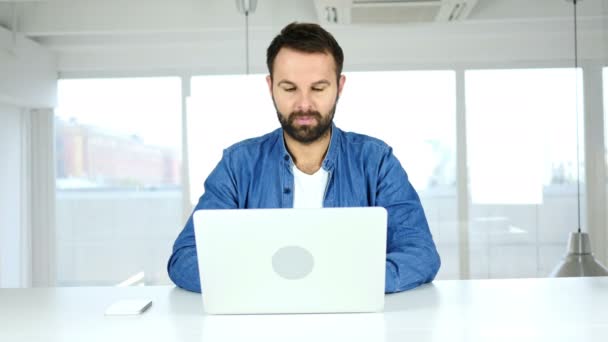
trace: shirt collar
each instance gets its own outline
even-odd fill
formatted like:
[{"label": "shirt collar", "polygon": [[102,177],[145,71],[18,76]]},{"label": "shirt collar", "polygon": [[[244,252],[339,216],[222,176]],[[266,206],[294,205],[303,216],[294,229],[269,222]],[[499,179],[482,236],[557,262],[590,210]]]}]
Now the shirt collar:
[{"label": "shirt collar", "polygon": [[[328,150],[322,163],[322,168],[328,171],[332,170],[335,164],[337,158],[339,147],[339,141],[342,135],[342,131],[332,122],[330,143],[328,149]],[[283,135],[284,133],[282,128],[276,130],[279,134],[281,154],[281,158],[293,165],[293,160],[286,147]]]},{"label": "shirt collar", "polygon": [[339,147],[339,142],[342,136],[342,132],[332,121],[332,128],[330,143],[326,155],[322,164],[323,168],[328,171],[332,170],[335,164],[338,155]]}]

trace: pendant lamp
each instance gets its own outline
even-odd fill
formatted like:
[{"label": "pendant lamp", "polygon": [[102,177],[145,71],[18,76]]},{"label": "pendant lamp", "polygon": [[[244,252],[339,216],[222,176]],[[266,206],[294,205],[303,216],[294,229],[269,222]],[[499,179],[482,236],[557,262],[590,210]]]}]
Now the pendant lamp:
[{"label": "pendant lamp", "polygon": [[[608,269],[596,260],[591,251],[591,244],[589,234],[581,231],[580,187],[579,156],[579,128],[578,97],[577,95],[576,114],[576,149],[577,191],[577,205],[578,231],[570,233],[567,248],[567,253],[550,275],[552,277],[577,277],[600,276],[608,276]],[[574,47],[575,73],[578,73],[578,51],[577,28],[577,3],[582,0],[565,0],[573,3],[574,23]],[[578,84],[577,79],[574,83]]]},{"label": "pendant lamp", "polygon": [[238,12],[245,15],[245,58],[246,74],[249,74],[249,14],[254,13],[257,6],[257,0],[236,0],[236,4]]}]

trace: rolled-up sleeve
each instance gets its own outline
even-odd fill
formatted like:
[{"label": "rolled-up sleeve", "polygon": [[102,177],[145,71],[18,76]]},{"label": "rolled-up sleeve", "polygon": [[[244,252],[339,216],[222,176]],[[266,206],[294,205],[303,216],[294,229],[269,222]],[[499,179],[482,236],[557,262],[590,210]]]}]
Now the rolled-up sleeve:
[{"label": "rolled-up sleeve", "polygon": [[[192,214],[191,214],[183,229],[177,238],[174,244],[172,254],[169,259],[167,269],[170,279],[178,286],[187,290],[198,292],[202,292],[198,266],[197,251],[196,247]],[[237,207],[237,192],[233,175],[231,171],[229,154],[225,151],[222,159],[209,176],[205,182],[205,190],[193,212],[202,209],[229,209]]]},{"label": "rolled-up sleeve", "polygon": [[376,199],[378,205],[387,209],[388,219],[385,292],[390,293],[404,291],[432,281],[435,277],[440,267],[440,258],[433,240],[419,196],[409,181],[407,174],[389,147],[380,166]]}]

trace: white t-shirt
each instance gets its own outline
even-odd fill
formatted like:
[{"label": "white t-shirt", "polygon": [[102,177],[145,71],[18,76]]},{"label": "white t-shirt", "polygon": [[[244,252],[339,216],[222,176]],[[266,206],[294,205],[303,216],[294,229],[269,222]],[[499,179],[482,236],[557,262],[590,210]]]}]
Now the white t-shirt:
[{"label": "white t-shirt", "polygon": [[311,175],[305,173],[301,171],[295,165],[291,168],[294,176],[294,197],[293,208],[322,208],[323,206],[324,195],[328,180],[328,172],[321,167],[318,171]]}]

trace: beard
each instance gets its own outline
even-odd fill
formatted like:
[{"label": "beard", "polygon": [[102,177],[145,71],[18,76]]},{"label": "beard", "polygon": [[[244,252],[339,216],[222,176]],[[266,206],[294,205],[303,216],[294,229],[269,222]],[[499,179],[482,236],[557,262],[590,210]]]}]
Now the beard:
[{"label": "beard", "polygon": [[[334,116],[335,115],[337,100],[327,116],[323,117],[318,111],[309,111],[305,112],[301,111],[295,111],[286,116],[281,113],[277,110],[277,115],[280,123],[285,133],[298,142],[305,144],[309,144],[325,136],[329,131],[332,125]],[[309,117],[314,119],[318,123],[295,126],[295,121],[300,117]]]}]

